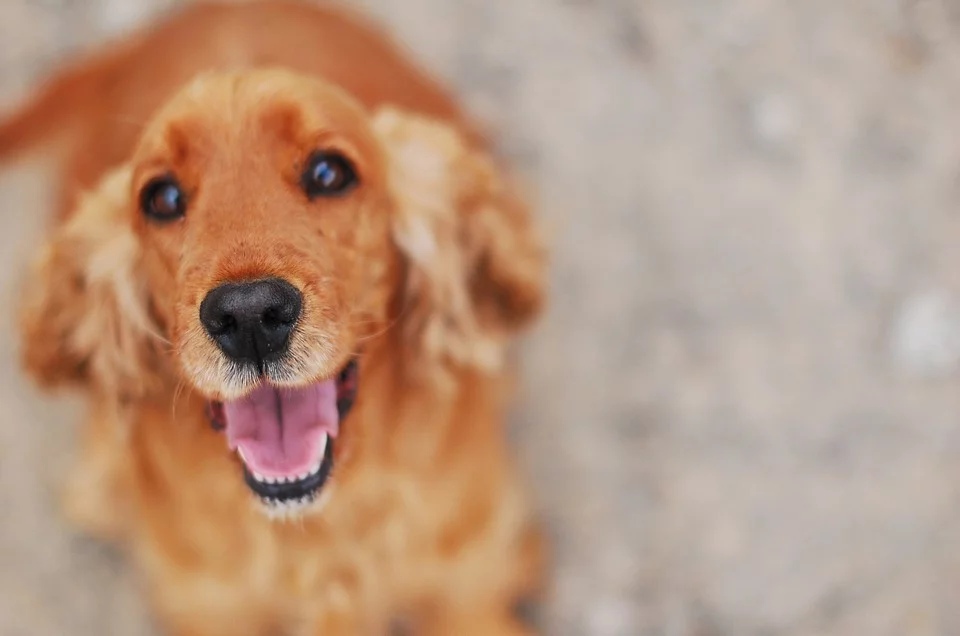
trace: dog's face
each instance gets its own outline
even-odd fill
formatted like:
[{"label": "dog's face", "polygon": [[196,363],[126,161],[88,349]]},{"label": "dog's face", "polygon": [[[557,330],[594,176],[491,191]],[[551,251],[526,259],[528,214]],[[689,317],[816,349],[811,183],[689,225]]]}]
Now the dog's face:
[{"label": "dog's face", "polygon": [[132,161],[132,199],[136,204],[134,225],[143,253],[145,273],[159,323],[172,342],[177,364],[187,382],[210,399],[215,418],[224,424],[229,443],[243,460],[251,489],[271,503],[309,501],[324,482],[332,461],[332,446],[355,392],[355,356],[361,337],[382,317],[395,268],[390,247],[389,203],[383,153],[363,108],[337,89],[284,74],[261,76],[222,76],[199,81],[167,105],[145,132]]},{"label": "dog's face", "polygon": [[496,364],[507,334],[537,311],[541,294],[542,252],[523,209],[505,188],[491,162],[445,125],[387,111],[372,115],[337,88],[281,71],[211,75],[196,81],[163,107],[146,128],[129,164],[105,179],[56,237],[40,264],[40,280],[26,309],[26,364],[43,380],[78,379],[127,400],[150,391],[168,392],[183,381],[207,400],[213,422],[225,428],[227,446],[240,456],[248,486],[272,508],[298,509],[317,497],[339,452],[333,449],[354,398],[366,399],[362,380],[364,342],[394,325],[403,330],[403,346],[395,352],[411,367]]}]

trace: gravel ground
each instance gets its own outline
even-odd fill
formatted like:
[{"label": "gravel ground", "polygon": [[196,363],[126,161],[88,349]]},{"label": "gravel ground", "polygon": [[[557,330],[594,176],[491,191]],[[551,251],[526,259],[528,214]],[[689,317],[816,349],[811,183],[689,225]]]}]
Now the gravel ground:
[{"label": "gravel ground", "polygon": [[[552,312],[525,345],[526,390],[515,418],[516,439],[555,534],[558,564],[547,633],[562,636],[925,636],[960,634],[960,481],[960,248],[960,144],[955,143],[960,99],[960,4],[954,0],[403,0],[364,0],[358,3],[383,18],[426,64],[457,87],[472,108],[498,130],[504,151],[537,184],[556,252]],[[56,513],[56,489],[69,449],[75,403],[41,399],[17,373],[8,310],[0,315],[0,484],[0,635],[5,636],[125,636],[150,633],[134,581],[114,552],[66,531]],[[12,101],[39,73],[81,46],[138,21],[153,8],[130,0],[1,0],[0,9],[0,96]],[[0,179],[0,290],[11,307],[21,267],[43,224],[44,181],[26,167]]]}]

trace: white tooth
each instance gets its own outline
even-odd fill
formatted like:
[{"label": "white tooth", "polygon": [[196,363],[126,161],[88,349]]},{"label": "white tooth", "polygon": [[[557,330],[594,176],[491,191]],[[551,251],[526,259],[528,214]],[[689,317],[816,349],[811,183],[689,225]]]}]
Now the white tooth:
[{"label": "white tooth", "polygon": [[254,479],[257,481],[261,482],[265,481],[265,477],[255,472],[253,472]]},{"label": "white tooth", "polygon": [[318,449],[318,455],[322,458],[325,452],[328,439],[328,435],[323,435],[321,442]]},{"label": "white tooth", "polygon": [[241,460],[246,464],[247,460],[242,450],[242,448],[238,447],[237,452]]}]

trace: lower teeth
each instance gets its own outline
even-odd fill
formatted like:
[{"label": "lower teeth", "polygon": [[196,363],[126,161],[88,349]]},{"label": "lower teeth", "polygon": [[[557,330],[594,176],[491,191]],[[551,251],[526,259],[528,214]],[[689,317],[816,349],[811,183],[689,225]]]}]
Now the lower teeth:
[{"label": "lower teeth", "polygon": [[315,495],[311,493],[312,494],[305,495],[297,499],[280,499],[265,497],[260,498],[261,502],[270,507],[287,507],[311,504],[315,500]]}]

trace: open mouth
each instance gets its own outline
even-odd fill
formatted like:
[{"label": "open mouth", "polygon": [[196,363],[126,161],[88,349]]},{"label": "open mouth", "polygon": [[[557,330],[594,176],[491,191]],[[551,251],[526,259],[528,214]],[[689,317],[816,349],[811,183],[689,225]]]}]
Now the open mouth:
[{"label": "open mouth", "polygon": [[357,382],[357,362],[353,360],[335,377],[297,388],[280,388],[264,382],[244,397],[224,402],[210,402],[209,413],[212,425],[226,434],[229,447],[236,451],[243,464],[245,482],[268,508],[296,509],[314,501],[333,470],[333,447],[342,423],[355,399]]}]

